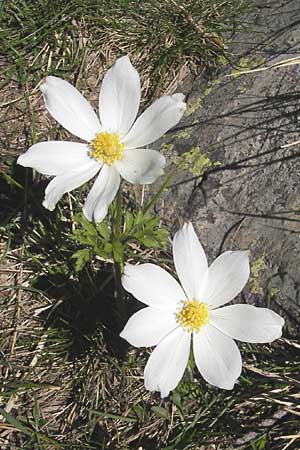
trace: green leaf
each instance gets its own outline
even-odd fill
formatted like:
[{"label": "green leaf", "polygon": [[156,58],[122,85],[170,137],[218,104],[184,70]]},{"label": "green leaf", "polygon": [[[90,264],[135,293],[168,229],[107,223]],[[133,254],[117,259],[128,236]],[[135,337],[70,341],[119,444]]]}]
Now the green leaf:
[{"label": "green leaf", "polygon": [[123,260],[123,256],[124,250],[122,243],[119,241],[114,241],[112,244],[112,249],[114,258],[117,263],[122,264]]},{"label": "green leaf", "polygon": [[173,390],[172,396],[172,400],[173,404],[177,406],[179,408],[181,408],[181,396],[178,392],[174,391]]},{"label": "green leaf", "polygon": [[264,434],[261,438],[259,444],[258,450],[264,450],[266,447],[266,443],[267,445],[268,439],[267,434]]},{"label": "green leaf", "polygon": [[151,409],[153,413],[157,414],[156,415],[165,419],[169,419],[169,414],[167,410],[163,407],[159,406],[153,406]]},{"label": "green leaf", "polygon": [[102,221],[97,226],[97,228],[101,236],[107,241],[109,241],[111,236],[110,235],[110,231],[106,223]]},{"label": "green leaf", "polygon": [[75,239],[79,243],[83,245],[93,246],[93,247],[98,244],[98,236],[90,237],[92,236],[87,235],[85,231],[81,230],[75,230],[73,233],[72,238]]},{"label": "green leaf", "polygon": [[125,216],[125,221],[124,219],[125,227],[125,234],[128,235],[132,229],[134,222],[134,217],[132,213],[128,211],[126,211]]},{"label": "green leaf", "polygon": [[148,214],[144,214],[142,210],[139,210],[135,217],[134,224],[136,226],[142,225],[147,221],[149,216],[146,215]]},{"label": "green leaf", "polygon": [[[77,214],[74,220],[79,224],[79,228],[74,231],[71,237],[72,239],[86,247],[91,247],[89,258],[90,258],[93,252],[97,254],[97,249],[103,245],[103,239],[104,241],[103,235],[107,236],[109,232],[106,226],[103,224],[99,231],[94,223],[89,222],[82,214]],[[82,268],[81,264],[85,265],[82,260],[81,262],[78,262],[78,271]],[[81,258],[81,256],[79,253],[78,257]]]},{"label": "green leaf", "polygon": [[96,226],[93,222],[89,222],[86,218],[82,213],[75,215],[74,220],[76,222],[86,231],[89,236],[92,236],[97,238],[98,234]]},{"label": "green leaf", "polygon": [[100,251],[101,255],[99,255],[105,257],[110,258],[112,257],[113,245],[111,243],[107,242],[107,244],[106,242],[103,249],[103,253],[101,252]]},{"label": "green leaf", "polygon": [[89,262],[91,258],[92,254],[92,253],[91,249],[89,249],[85,248],[87,249],[82,249],[75,252],[72,256],[72,258],[76,259],[75,265],[75,269],[77,272],[81,270],[87,262]]},{"label": "green leaf", "polygon": [[145,247],[150,248],[156,248],[160,247],[159,242],[154,238],[149,237],[144,235],[145,236],[140,236],[138,239]]},{"label": "green leaf", "polygon": [[134,405],[131,409],[131,410],[137,417],[139,422],[142,422],[144,419],[146,413],[146,409],[139,405]]},{"label": "green leaf", "polygon": [[159,227],[160,219],[159,217],[151,217],[148,213],[146,217],[147,221],[145,225],[145,229],[153,230],[154,228]]},{"label": "green leaf", "polygon": [[24,190],[24,187],[19,183],[12,177],[6,173],[2,173],[1,176],[5,179],[7,183],[13,185],[22,190]]},{"label": "green leaf", "polygon": [[25,425],[14,417],[9,414],[3,409],[0,406],[0,413],[6,420],[6,421],[25,434],[31,437],[36,436],[40,438],[42,440],[56,446],[57,449],[57,447],[62,448],[62,445],[57,441],[45,435],[30,428],[29,426]]}]

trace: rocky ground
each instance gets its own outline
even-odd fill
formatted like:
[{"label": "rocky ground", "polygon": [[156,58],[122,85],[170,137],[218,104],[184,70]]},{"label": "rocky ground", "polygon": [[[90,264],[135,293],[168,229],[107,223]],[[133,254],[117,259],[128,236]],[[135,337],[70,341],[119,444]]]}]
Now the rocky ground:
[{"label": "rocky ground", "polygon": [[[299,64],[261,71],[250,74],[236,75],[238,65],[243,70],[270,66],[300,55],[300,6],[298,1],[259,1],[255,13],[250,15],[248,23],[249,28],[237,35],[231,45],[235,58],[232,65],[225,63],[214,79],[208,80],[202,75],[195,79],[187,81],[183,87],[188,99],[188,106],[185,118],[178,129],[169,135],[161,145],[168,158],[174,161],[168,168],[168,172],[176,168],[172,189],[165,195],[161,213],[170,223],[188,219],[195,224],[199,235],[212,260],[219,252],[230,249],[250,249],[252,268],[252,276],[246,292],[247,301],[257,305],[270,304],[273,309],[283,311],[288,321],[291,332],[297,334],[300,320],[299,276],[300,256],[300,224],[299,145],[284,146],[300,140],[299,115],[300,103]],[[175,223],[174,231],[179,224]]]}]

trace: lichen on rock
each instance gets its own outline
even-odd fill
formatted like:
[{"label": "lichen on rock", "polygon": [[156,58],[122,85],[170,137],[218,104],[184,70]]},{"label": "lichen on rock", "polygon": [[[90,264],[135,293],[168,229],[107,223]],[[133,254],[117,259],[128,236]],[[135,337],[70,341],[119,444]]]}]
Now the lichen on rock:
[{"label": "lichen on rock", "polygon": [[200,146],[196,146],[192,148],[191,147],[190,151],[186,152],[179,156],[175,157],[173,162],[178,168],[189,171],[192,174],[196,176],[202,176],[205,171],[206,170],[211,167],[220,164],[216,162],[212,162],[206,154],[201,151]]}]

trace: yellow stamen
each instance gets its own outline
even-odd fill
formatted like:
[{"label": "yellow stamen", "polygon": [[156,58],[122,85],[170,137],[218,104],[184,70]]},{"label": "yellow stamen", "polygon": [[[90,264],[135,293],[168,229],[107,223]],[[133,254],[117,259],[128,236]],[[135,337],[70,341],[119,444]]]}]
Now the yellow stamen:
[{"label": "yellow stamen", "polygon": [[176,319],[179,324],[186,329],[191,332],[195,331],[199,331],[202,326],[208,323],[209,317],[209,311],[208,306],[204,303],[200,302],[197,300],[187,300],[183,302],[183,306],[180,310],[176,315]]},{"label": "yellow stamen", "polygon": [[100,132],[96,136],[89,144],[90,148],[89,155],[98,161],[103,162],[108,165],[112,165],[116,161],[122,158],[123,154],[124,145],[120,141],[118,133]]}]

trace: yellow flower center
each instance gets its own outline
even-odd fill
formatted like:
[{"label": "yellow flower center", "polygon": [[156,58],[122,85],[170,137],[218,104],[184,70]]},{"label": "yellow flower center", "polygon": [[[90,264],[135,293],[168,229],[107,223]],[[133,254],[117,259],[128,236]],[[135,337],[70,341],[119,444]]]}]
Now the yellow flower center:
[{"label": "yellow flower center", "polygon": [[90,149],[88,153],[92,157],[98,161],[103,162],[108,165],[112,165],[116,161],[122,158],[123,154],[124,145],[120,141],[118,133],[100,132],[96,136],[89,144]]},{"label": "yellow flower center", "polygon": [[183,302],[183,306],[180,310],[176,315],[176,319],[179,324],[190,332],[195,331],[199,331],[202,326],[208,323],[209,317],[209,311],[208,306],[204,303],[200,302],[197,300],[187,300]]}]

